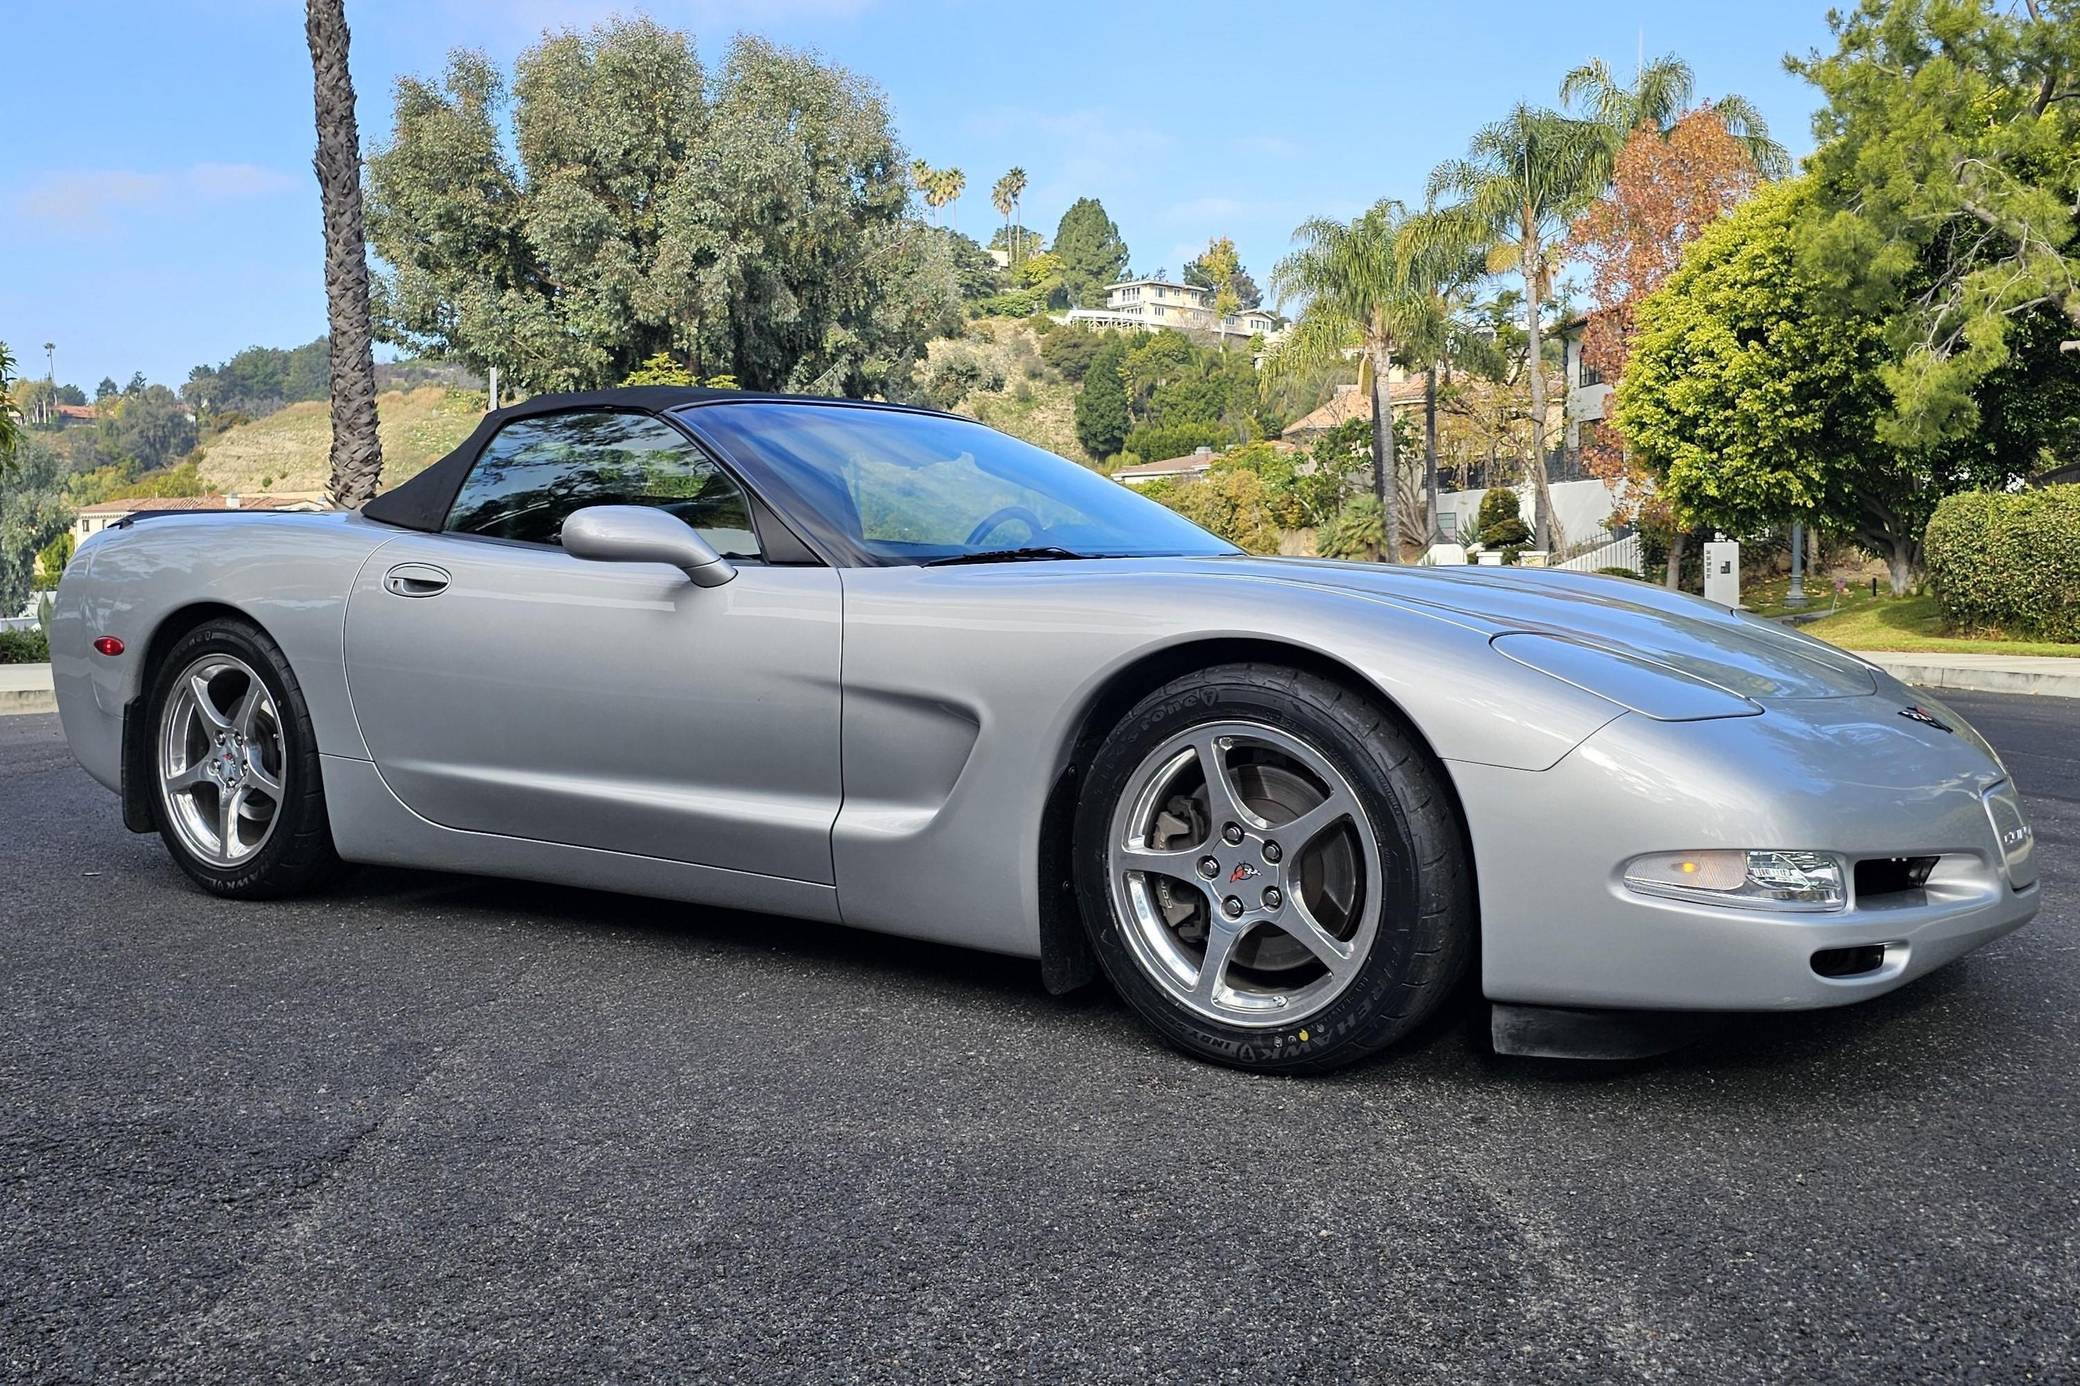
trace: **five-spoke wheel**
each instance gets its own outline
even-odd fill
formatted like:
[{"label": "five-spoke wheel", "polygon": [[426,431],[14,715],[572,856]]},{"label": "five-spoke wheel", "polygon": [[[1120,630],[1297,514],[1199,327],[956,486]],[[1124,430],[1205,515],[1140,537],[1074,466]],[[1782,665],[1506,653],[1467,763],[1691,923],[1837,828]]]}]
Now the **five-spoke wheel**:
[{"label": "five-spoke wheel", "polygon": [[280,714],[263,681],[243,659],[227,653],[210,653],[191,661],[177,677],[162,711],[158,748],[160,789],[169,823],[191,853],[213,865],[230,868],[263,848],[281,815],[286,774]]},{"label": "five-spoke wheel", "polygon": [[1366,908],[1378,893],[1382,862],[1377,837],[1346,780],[1321,752],[1297,736],[1259,722],[1211,721],[1178,732],[1145,757],[1117,804],[1110,849],[1114,902],[1137,960],[1174,999],[1211,1020],[1246,1026],[1282,1025],[1312,1015],[1349,984],[1377,926],[1377,911]]},{"label": "five-spoke wheel", "polygon": [[1168,1038],[1194,1054],[1241,1066],[1283,1072],[1317,1071],[1345,1064],[1390,1044],[1435,1011],[1462,975],[1471,948],[1473,899],[1462,833],[1440,769],[1381,703],[1346,684],[1279,665],[1224,665],[1187,675],[1151,692],[1127,713],[1095,749],[1079,802],[1075,842],[1077,888],[1097,960],[1124,997]]},{"label": "five-spoke wheel", "polygon": [[225,617],[202,622],[154,661],[147,714],[152,731],[148,758],[142,746],[125,773],[150,778],[154,818],[175,860],[197,883],[219,894],[251,899],[309,890],[339,870],[324,801],[316,742],[301,687],[276,641],[240,618]]}]

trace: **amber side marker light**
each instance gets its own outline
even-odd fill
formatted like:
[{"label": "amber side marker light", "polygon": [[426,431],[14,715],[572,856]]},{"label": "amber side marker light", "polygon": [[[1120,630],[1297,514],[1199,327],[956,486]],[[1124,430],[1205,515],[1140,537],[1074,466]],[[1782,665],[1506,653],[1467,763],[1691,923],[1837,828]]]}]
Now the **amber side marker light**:
[{"label": "amber side marker light", "polygon": [[102,655],[111,657],[121,655],[125,647],[121,639],[113,636],[102,636],[92,642],[94,649]]}]

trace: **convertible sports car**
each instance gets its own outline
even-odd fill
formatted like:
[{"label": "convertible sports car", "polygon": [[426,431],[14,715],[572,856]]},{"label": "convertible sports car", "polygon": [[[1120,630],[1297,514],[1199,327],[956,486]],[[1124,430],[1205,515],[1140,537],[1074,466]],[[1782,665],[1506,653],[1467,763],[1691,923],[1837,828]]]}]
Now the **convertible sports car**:
[{"label": "convertible sports car", "polygon": [[1264,1071],[1322,1071],[1380,1050],[1424,1021],[1476,964],[1502,1049],[1569,1053],[1570,1023],[1592,1014],[1824,1007],[1877,996],[2029,920],[2039,903],[2031,835],[2001,760],[1961,719],[1851,655],[1747,615],[1626,579],[1501,568],[1409,568],[1250,557],[1109,479],[965,419],[897,406],[654,387],[538,398],[492,414],[460,449],[353,514],[139,515],[82,545],[59,587],[51,647],[62,718],[75,754],[203,888],[244,899],[311,890],[353,861],[531,878],[822,920],[1037,958],[1051,990],[1105,976],[1163,1036],[1196,1055]]}]

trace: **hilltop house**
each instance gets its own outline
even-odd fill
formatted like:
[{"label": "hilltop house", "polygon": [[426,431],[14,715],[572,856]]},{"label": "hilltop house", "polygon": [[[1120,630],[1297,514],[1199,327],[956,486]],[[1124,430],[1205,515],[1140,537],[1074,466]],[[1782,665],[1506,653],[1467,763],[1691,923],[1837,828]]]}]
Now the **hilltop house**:
[{"label": "hilltop house", "polygon": [[322,497],[304,494],[287,494],[243,497],[233,494],[204,497],[140,498],[103,501],[78,508],[73,529],[75,540],[81,541],[138,513],[175,511],[216,512],[241,509],[298,512],[318,512],[329,508]]},{"label": "hilltop house", "polygon": [[1159,330],[1164,328],[1242,338],[1257,336],[1274,337],[1282,328],[1277,314],[1262,308],[1249,309],[1217,319],[1213,310],[1215,290],[1154,278],[1138,278],[1107,286],[1105,308],[1072,308],[1066,319],[1071,325],[1130,330]]}]

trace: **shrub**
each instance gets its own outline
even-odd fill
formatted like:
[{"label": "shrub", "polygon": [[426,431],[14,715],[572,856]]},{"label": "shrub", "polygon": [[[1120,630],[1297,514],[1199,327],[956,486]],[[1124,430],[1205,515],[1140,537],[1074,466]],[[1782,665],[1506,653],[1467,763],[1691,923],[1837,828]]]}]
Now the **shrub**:
[{"label": "shrub", "polygon": [[1043,306],[1042,297],[1030,290],[1013,290],[979,299],[970,304],[971,315],[978,317],[1028,318]]},{"label": "shrub", "polygon": [[29,629],[0,631],[0,664],[46,663],[50,657],[47,637],[41,629]]},{"label": "shrub", "polygon": [[1200,446],[1219,448],[1233,440],[1230,431],[1217,421],[1161,424],[1146,424],[1133,429],[1127,436],[1125,448],[1151,460],[1163,460],[1191,455]]},{"label": "shrub", "polygon": [[1041,339],[1040,354],[1046,364],[1071,383],[1080,382],[1103,343],[1099,333],[1085,328],[1061,326],[1053,328]]},{"label": "shrub", "polygon": [[1641,580],[1641,574],[1633,569],[1615,566],[1606,566],[1594,570],[1599,574]]},{"label": "shrub", "polygon": [[934,407],[944,410],[952,410],[973,391],[993,392],[1002,390],[1004,382],[1000,371],[963,349],[956,349],[943,357],[934,365],[926,389],[927,397]]},{"label": "shrub", "polygon": [[1940,502],[1925,530],[1924,545],[1930,588],[1951,623],[1965,631],[1998,631],[2007,635],[2059,641],[2080,641],[2080,483],[2015,493],[1970,492],[1953,495]]},{"label": "shrub", "polygon": [[1518,514],[1515,491],[1507,487],[1494,487],[1481,496],[1481,508],[1473,520],[1473,532],[1484,543],[1490,543],[1486,532],[1507,520],[1524,521]]},{"label": "shrub", "polygon": [[1369,495],[1355,498],[1317,531],[1317,550],[1323,557],[1377,562],[1383,550],[1383,513],[1377,499]]}]

